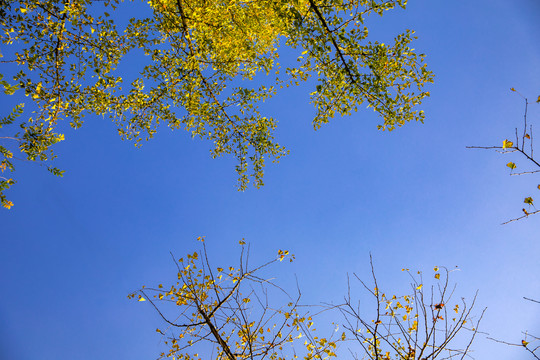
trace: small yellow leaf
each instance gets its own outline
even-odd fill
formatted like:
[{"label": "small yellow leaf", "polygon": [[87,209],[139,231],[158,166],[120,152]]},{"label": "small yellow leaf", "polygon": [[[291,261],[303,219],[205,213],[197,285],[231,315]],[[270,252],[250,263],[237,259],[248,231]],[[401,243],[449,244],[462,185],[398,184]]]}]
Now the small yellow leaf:
[{"label": "small yellow leaf", "polygon": [[433,270],[436,271],[440,270],[439,269],[438,265],[437,267],[436,265]]},{"label": "small yellow leaf", "polygon": [[525,347],[530,343],[524,340],[522,340],[522,345]]},{"label": "small yellow leaf", "polygon": [[506,164],[506,166],[512,169],[515,169],[516,168],[516,164],[514,162],[510,162]]},{"label": "small yellow leaf", "polygon": [[525,138],[530,139],[531,138],[529,134],[525,134]]},{"label": "small yellow leaf", "polygon": [[440,279],[440,274],[438,273],[436,273],[434,277],[437,279]]},{"label": "small yellow leaf", "polygon": [[533,205],[533,198],[531,197],[527,197],[524,199],[524,203],[528,204],[529,205]]},{"label": "small yellow leaf", "polygon": [[512,87],[510,90],[514,92],[516,91],[515,88]]},{"label": "small yellow leaf", "polygon": [[503,142],[503,149],[510,148],[514,147],[513,146],[513,142],[506,139]]},{"label": "small yellow leaf", "polygon": [[139,297],[138,301],[146,301],[146,299],[144,297],[140,296]]},{"label": "small yellow leaf", "polygon": [[423,286],[423,284],[420,284],[417,288],[416,286],[416,290],[421,290]]}]

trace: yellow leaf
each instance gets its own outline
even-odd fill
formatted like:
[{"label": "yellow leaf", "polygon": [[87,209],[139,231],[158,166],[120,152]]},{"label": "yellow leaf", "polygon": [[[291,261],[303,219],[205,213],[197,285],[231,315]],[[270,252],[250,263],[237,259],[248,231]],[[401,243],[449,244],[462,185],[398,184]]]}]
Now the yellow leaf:
[{"label": "yellow leaf", "polygon": [[436,273],[434,277],[437,279],[440,279],[440,274],[438,273]]},{"label": "yellow leaf", "polygon": [[139,297],[138,301],[146,301],[146,299],[144,297],[140,296]]},{"label": "yellow leaf", "polygon": [[423,286],[421,283],[417,288],[416,286],[416,290],[421,290]]},{"label": "yellow leaf", "polygon": [[514,92],[516,91],[515,88],[512,87],[510,90]]},{"label": "yellow leaf", "polygon": [[439,269],[438,265],[437,267],[436,265],[433,270],[436,271],[440,270]]},{"label": "yellow leaf", "polygon": [[515,169],[516,168],[516,164],[514,162],[510,162],[506,164],[506,166],[512,169]]},{"label": "yellow leaf", "polygon": [[506,139],[503,142],[503,149],[510,148],[514,147],[513,146],[513,142]]},{"label": "yellow leaf", "polygon": [[525,347],[530,343],[524,340],[522,340],[522,345]]}]

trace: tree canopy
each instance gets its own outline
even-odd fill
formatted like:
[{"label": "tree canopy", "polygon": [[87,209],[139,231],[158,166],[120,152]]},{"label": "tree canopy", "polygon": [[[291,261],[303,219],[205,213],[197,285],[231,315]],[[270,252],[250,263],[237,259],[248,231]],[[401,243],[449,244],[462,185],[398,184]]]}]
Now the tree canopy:
[{"label": "tree canopy", "polygon": [[[424,61],[424,55],[416,53],[410,46],[414,32],[409,30],[396,36],[392,44],[370,40],[366,20],[371,16],[381,16],[388,10],[406,6],[406,0],[331,0],[264,0],[258,1],[234,0],[191,1],[151,0],[145,13],[123,21],[120,0],[93,1],[89,0],[21,0],[1,3],[1,41],[5,44],[3,64],[14,64],[12,81],[1,81],[8,96],[21,89],[38,110],[31,116],[22,116],[23,104],[16,106],[0,123],[12,129],[0,144],[2,170],[14,171],[13,157],[16,146],[30,161],[46,161],[55,158],[52,146],[65,138],[57,128],[60,122],[68,122],[74,128],[80,128],[86,115],[107,116],[115,122],[120,136],[139,144],[156,133],[158,125],[165,124],[172,129],[183,128],[194,136],[212,141],[212,157],[230,154],[236,158],[239,187],[243,191],[251,180],[257,187],[263,185],[263,172],[266,159],[277,160],[289,151],[273,138],[277,120],[259,112],[259,105],[284,87],[305,84],[316,109],[313,125],[316,129],[337,115],[349,115],[365,103],[382,117],[378,129],[392,130],[410,121],[423,121],[424,113],[416,107],[430,94],[423,87],[434,79]],[[0,180],[0,200],[5,207],[12,206],[3,193],[15,180],[4,176]],[[279,58],[282,47],[292,49],[298,60],[291,65]],[[126,79],[125,70],[135,65],[138,75],[133,79]],[[63,171],[48,165],[53,174],[62,175]]]},{"label": "tree canopy", "polygon": [[[449,280],[452,272],[445,268],[433,267],[433,274],[425,278],[420,271],[413,273],[406,269],[401,269],[410,276],[410,288],[406,294],[400,295],[387,294],[379,284],[371,261],[372,282],[365,282],[355,273],[348,282],[348,291],[341,304],[326,303],[315,306],[303,305],[300,286],[296,294],[290,294],[266,274],[260,274],[271,265],[284,260],[293,261],[295,256],[284,250],[279,250],[275,258],[263,264],[254,266],[249,264],[249,246],[242,240],[239,266],[235,267],[212,267],[202,237],[198,237],[203,243],[202,251],[191,253],[177,261],[173,256],[177,271],[177,279],[175,283],[142,288],[128,295],[128,298],[150,303],[164,322],[156,331],[163,336],[163,344],[168,348],[157,359],[169,358],[186,360],[210,358],[222,360],[263,359],[281,360],[302,358],[308,360],[337,358],[339,351],[348,348],[349,356],[354,359],[388,360],[393,359],[463,359],[469,352],[485,310],[475,317],[473,310],[476,299],[455,301],[455,288]],[[370,298],[368,315],[365,307],[350,291],[356,286],[363,288]],[[332,323],[328,336],[318,320],[323,313],[331,313]]]}]

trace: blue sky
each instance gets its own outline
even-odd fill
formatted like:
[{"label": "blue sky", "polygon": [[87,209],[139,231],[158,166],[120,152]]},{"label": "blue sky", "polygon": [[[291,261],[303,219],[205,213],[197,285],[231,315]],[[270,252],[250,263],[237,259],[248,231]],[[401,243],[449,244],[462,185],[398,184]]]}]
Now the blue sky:
[{"label": "blue sky", "polygon": [[[310,89],[298,88],[278,96],[263,106],[268,113],[279,120],[277,139],[292,152],[278,164],[267,165],[264,188],[237,192],[233,158],[210,159],[208,143],[191,139],[187,133],[163,129],[140,149],[120,140],[112,123],[99,117],[89,118],[79,131],[66,130],[66,141],[57,146],[57,166],[68,171],[60,180],[34,164],[18,164],[17,183],[8,194],[15,205],[10,211],[0,211],[0,272],[3,286],[0,298],[0,359],[145,359],[157,357],[159,351],[158,316],[148,304],[126,300],[127,294],[145,284],[158,284],[176,276],[168,251],[180,256],[197,248],[196,237],[205,235],[210,254],[217,267],[237,263],[238,241],[244,237],[251,245],[253,263],[273,257],[278,249],[289,249],[298,258],[294,263],[276,265],[274,276],[285,285],[293,285],[296,274],[306,302],[339,301],[345,293],[347,272],[368,277],[370,251],[381,283],[390,291],[409,284],[401,268],[428,270],[436,265],[461,268],[454,274],[458,295],[471,299],[478,288],[478,310],[489,307],[480,329],[506,341],[520,341],[522,329],[540,334],[540,306],[523,300],[523,296],[540,299],[539,216],[501,227],[502,222],[520,214],[523,198],[534,193],[539,177],[510,177],[505,164],[512,159],[523,168],[527,165],[521,158],[478,150],[466,150],[468,145],[496,145],[513,136],[514,128],[521,125],[524,101],[509,89],[513,86],[532,101],[540,94],[539,4],[536,0],[455,2],[412,0],[407,10],[390,13],[373,25],[371,35],[384,41],[407,28],[414,28],[419,38],[413,47],[427,54],[427,63],[436,76],[430,98],[425,102],[426,124],[413,123],[390,133],[377,131],[378,116],[366,109],[346,118],[338,118],[315,132],[311,125],[315,110],[307,103]],[[528,359],[524,350],[493,343],[480,336],[474,346],[476,359],[497,358]],[[540,104],[529,107],[529,118],[535,126],[540,118]]]}]

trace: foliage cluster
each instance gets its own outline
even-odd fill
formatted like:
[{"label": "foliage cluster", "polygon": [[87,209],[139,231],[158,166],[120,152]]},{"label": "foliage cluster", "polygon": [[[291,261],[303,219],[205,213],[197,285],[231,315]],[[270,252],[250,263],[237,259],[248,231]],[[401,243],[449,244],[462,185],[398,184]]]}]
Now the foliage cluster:
[{"label": "foliage cluster", "polygon": [[[229,154],[236,158],[240,189],[245,189],[251,179],[257,187],[262,185],[265,159],[277,160],[288,151],[273,138],[277,120],[259,113],[259,105],[284,87],[302,84],[312,77],[316,84],[310,95],[317,112],[312,124],[317,128],[337,115],[349,115],[365,103],[383,117],[378,128],[391,130],[410,121],[423,121],[424,113],[416,108],[429,93],[423,87],[434,79],[423,59],[409,46],[414,37],[410,29],[398,35],[391,45],[368,40],[369,31],[364,22],[372,15],[381,16],[388,10],[406,6],[406,0],[292,0],[213,0],[209,1],[151,0],[147,8],[125,24],[120,21],[123,5],[119,0],[21,0],[2,3],[0,39],[10,52],[10,58],[2,62],[16,65],[15,83],[35,105],[36,114],[17,123],[20,129],[3,138],[18,146],[29,161],[46,161],[54,158],[52,145],[65,139],[56,129],[59,121],[68,121],[73,128],[79,128],[87,114],[106,116],[115,122],[120,136],[139,144],[154,135],[160,122],[173,129],[183,128],[194,136],[212,141],[212,157]],[[280,43],[297,53],[297,64],[283,68],[279,61]],[[138,56],[136,78],[127,85],[123,78],[128,68],[121,65],[128,56]],[[12,172],[14,168],[5,152],[2,163]],[[14,180],[5,178],[1,194]],[[61,170],[50,168],[53,173],[61,176]],[[13,121],[2,124],[15,126]]]},{"label": "foliage cluster", "polygon": [[[368,312],[352,298],[350,288],[342,303],[335,305],[307,306],[301,303],[301,293],[299,289],[296,296],[291,296],[272,280],[259,273],[268,266],[285,259],[293,262],[294,256],[280,249],[276,258],[260,266],[249,267],[249,249],[242,240],[239,267],[213,268],[209,262],[203,238],[198,239],[204,243],[202,251],[188,254],[186,259],[173,260],[177,267],[177,282],[169,286],[160,284],[151,288],[144,287],[127,297],[141,301],[148,301],[162,318],[165,327],[155,330],[163,336],[169,351],[161,353],[160,358],[197,359],[209,358],[235,360],[246,359],[261,359],[284,360],[289,358],[324,359],[336,357],[339,349],[348,348],[354,358],[367,358],[375,360],[404,359],[443,359],[463,358],[468,352],[482,316],[475,320],[471,314],[476,297],[469,306],[464,299],[457,303],[453,299],[455,287],[449,285],[450,270],[434,267],[434,283],[430,288],[429,281],[424,282],[422,273],[413,274],[406,270],[412,280],[410,293],[401,296],[387,295],[380,289],[372,267],[373,285],[368,285],[355,275],[358,281],[375,302]],[[322,337],[314,324],[321,313],[342,321],[334,320],[329,337]],[[276,299],[283,298],[289,299],[285,305],[275,306]]]}]

